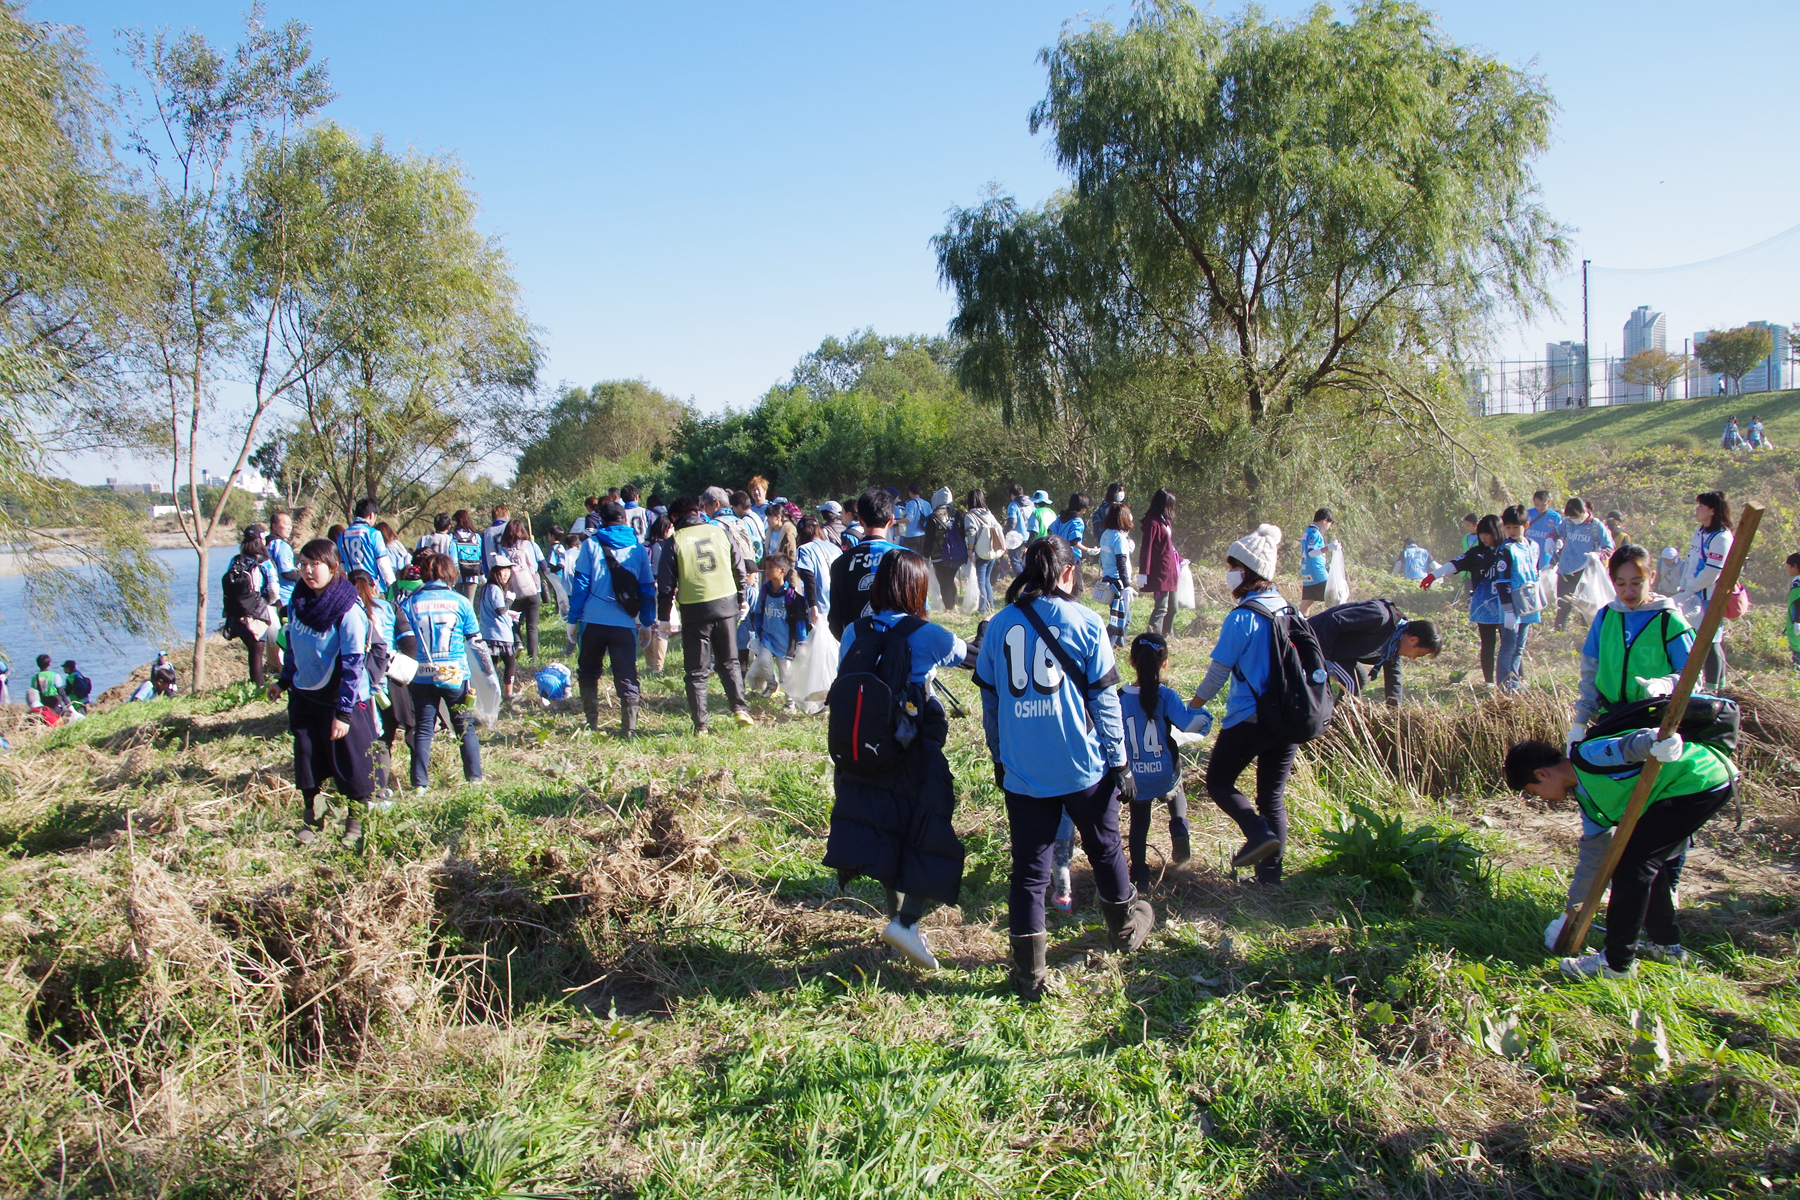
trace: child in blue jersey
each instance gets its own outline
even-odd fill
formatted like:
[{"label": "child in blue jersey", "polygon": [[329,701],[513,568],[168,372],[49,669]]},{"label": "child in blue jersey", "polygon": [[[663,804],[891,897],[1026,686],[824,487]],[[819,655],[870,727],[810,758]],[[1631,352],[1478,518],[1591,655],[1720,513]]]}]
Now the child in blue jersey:
[{"label": "child in blue jersey", "polygon": [[1419,582],[1421,590],[1429,590],[1442,575],[1463,574],[1471,580],[1468,607],[1468,621],[1477,626],[1480,643],[1479,655],[1485,682],[1490,686],[1495,683],[1502,615],[1495,582],[1509,570],[1509,561],[1500,551],[1505,536],[1498,516],[1490,514],[1479,519],[1474,525],[1475,543],[1449,563],[1442,565]]},{"label": "child in blue jersey", "polygon": [[[1279,884],[1288,825],[1284,802],[1285,788],[1299,745],[1265,733],[1256,720],[1258,699],[1268,686],[1271,664],[1271,616],[1291,607],[1272,583],[1283,531],[1266,523],[1231,545],[1226,556],[1226,582],[1238,604],[1225,618],[1207,673],[1190,702],[1191,708],[1205,705],[1230,681],[1226,712],[1206,770],[1205,783],[1212,801],[1237,824],[1247,840],[1230,862],[1234,869],[1253,865],[1258,883]],[[1254,805],[1237,787],[1238,779],[1253,761],[1256,765],[1256,796]],[[1205,733],[1210,726],[1210,713],[1195,731]]]},{"label": "child in blue jersey", "polygon": [[1523,688],[1524,654],[1532,629],[1542,621],[1538,551],[1527,539],[1525,514],[1516,504],[1503,511],[1501,522],[1506,539],[1500,547],[1505,570],[1494,579],[1494,589],[1501,608],[1501,633],[1498,658],[1498,683],[1502,691],[1515,693]]},{"label": "child in blue jersey", "polygon": [[[767,554],[760,565],[764,577],[753,594],[747,626],[776,662],[782,679],[786,678],[796,651],[805,639],[810,627],[808,606],[805,595],[788,580],[790,563],[784,554]],[[780,682],[772,679],[765,688],[765,695],[773,695],[781,690]],[[794,707],[790,697],[787,708]]]},{"label": "child in blue jersey", "polygon": [[1166,797],[1170,815],[1171,862],[1179,866],[1191,857],[1190,833],[1179,749],[1171,735],[1174,730],[1198,734],[1211,724],[1211,715],[1203,708],[1189,707],[1178,692],[1162,683],[1161,673],[1168,661],[1168,645],[1159,632],[1145,632],[1134,638],[1129,655],[1138,683],[1121,689],[1120,705],[1128,759],[1136,787],[1136,798],[1131,802],[1128,844],[1133,884],[1140,889],[1148,887],[1147,842],[1153,800]]},{"label": "child in blue jersey", "polygon": [[420,566],[425,582],[398,605],[413,631],[413,655],[418,661],[418,671],[409,686],[415,717],[411,750],[411,783],[421,793],[429,787],[429,759],[439,711],[444,709],[459,741],[464,778],[471,783],[482,779],[479,741],[472,714],[468,712],[471,689],[467,654],[472,650],[483,673],[494,679],[492,660],[480,635],[478,620],[470,600],[456,589],[462,576],[457,562],[444,554],[426,553]]},{"label": "child in blue jersey", "polygon": [[1050,534],[1026,548],[1024,569],[1008,589],[1008,603],[984,631],[975,677],[981,690],[985,738],[1007,806],[1012,858],[1009,915],[1013,954],[1012,986],[1024,1000],[1037,999],[1047,986],[1045,908],[1057,828],[1065,811],[1079,832],[1092,869],[1110,939],[1116,950],[1134,951],[1153,930],[1154,912],[1132,887],[1118,828],[1119,802],[1135,797],[1135,783],[1127,764],[1112,649],[1099,615],[1070,599],[1078,564],[1067,541]]},{"label": "child in blue jersey", "polygon": [[500,678],[503,698],[510,700],[514,693],[514,678],[517,655],[514,625],[520,615],[512,610],[510,588],[512,563],[503,551],[497,550],[490,554],[487,580],[478,591],[477,608],[479,632],[486,644]]},{"label": "child in blue jersey", "polygon": [[400,648],[401,638],[406,637],[410,646],[410,628],[393,603],[381,595],[379,585],[365,572],[358,572],[351,579],[370,621],[370,650],[365,661],[380,739],[377,749],[377,793],[385,797],[392,786],[392,751],[395,740],[402,728],[410,733],[413,724],[410,694],[405,686],[394,687],[388,676],[388,670]]},{"label": "child in blue jersey", "polygon": [[324,821],[316,800],[325,784],[334,781],[348,805],[344,827],[344,840],[354,843],[362,834],[358,811],[376,788],[375,721],[364,660],[370,645],[370,622],[355,588],[341,570],[335,546],[327,539],[315,539],[300,549],[298,578],[279,679],[268,687],[270,700],[288,691],[290,728],[294,739],[295,782],[303,798],[303,827],[298,836],[302,843],[312,842]]},{"label": "child in blue jersey", "polygon": [[1072,493],[1068,506],[1051,526],[1050,532],[1068,542],[1078,565],[1072,595],[1078,598],[1082,596],[1084,589],[1080,566],[1088,556],[1090,550],[1082,544],[1086,531],[1086,513],[1090,505],[1089,497],[1083,493]]},{"label": "child in blue jersey", "polygon": [[1314,519],[1303,534],[1301,549],[1301,597],[1298,608],[1303,615],[1313,604],[1324,599],[1329,570],[1328,553],[1332,545],[1327,536],[1336,521],[1329,509],[1321,508],[1316,511]]},{"label": "child in blue jersey", "polygon": [[1546,491],[1540,490],[1534,493],[1532,505],[1521,514],[1523,539],[1536,551],[1532,565],[1540,573],[1549,569],[1557,563],[1564,540],[1565,524],[1563,516],[1550,505],[1550,494]]}]

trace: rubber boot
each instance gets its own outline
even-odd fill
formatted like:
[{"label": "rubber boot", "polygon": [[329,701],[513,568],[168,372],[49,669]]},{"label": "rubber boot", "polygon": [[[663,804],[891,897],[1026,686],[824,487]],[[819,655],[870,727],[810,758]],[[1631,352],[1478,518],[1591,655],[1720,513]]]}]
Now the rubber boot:
[{"label": "rubber boot", "polygon": [[628,739],[634,737],[638,718],[640,701],[636,698],[621,698],[621,737]]},{"label": "rubber boot", "polygon": [[599,691],[599,680],[579,680],[582,706],[588,729],[592,731],[598,731]]},{"label": "rubber boot", "polygon": [[1134,887],[1131,896],[1117,903],[1100,902],[1110,942],[1114,950],[1123,953],[1131,953],[1142,945],[1154,928],[1155,914],[1149,903],[1141,898]]},{"label": "rubber boot", "polygon": [[1041,999],[1048,987],[1048,973],[1046,965],[1047,933],[1040,932],[1027,935],[1013,935],[1011,940],[1013,965],[1009,980],[1011,987],[1022,1001],[1035,1002]]}]

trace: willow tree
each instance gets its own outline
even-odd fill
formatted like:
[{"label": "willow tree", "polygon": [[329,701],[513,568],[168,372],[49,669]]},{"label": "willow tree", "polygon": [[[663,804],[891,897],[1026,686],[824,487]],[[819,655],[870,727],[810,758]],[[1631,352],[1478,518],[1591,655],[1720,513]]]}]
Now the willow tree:
[{"label": "willow tree", "polygon": [[1322,6],[1297,23],[1265,22],[1254,11],[1230,23],[1175,2],[1146,7],[1123,29],[1103,22],[1071,31],[1044,53],[1049,91],[1030,116],[1032,132],[1048,132],[1071,187],[1038,210],[999,195],[955,214],[936,244],[941,275],[959,301],[951,332],[965,340],[964,381],[978,393],[1040,423],[1077,411],[1099,421],[1136,380],[1185,391],[1209,416],[1262,422],[1328,392],[1377,398],[1395,413],[1431,404],[1419,383],[1433,365],[1456,359],[1504,314],[1527,314],[1548,303],[1546,283],[1566,254],[1561,232],[1538,202],[1532,161],[1549,143],[1554,106],[1540,79],[1451,41],[1413,4],[1372,2],[1341,22]]}]

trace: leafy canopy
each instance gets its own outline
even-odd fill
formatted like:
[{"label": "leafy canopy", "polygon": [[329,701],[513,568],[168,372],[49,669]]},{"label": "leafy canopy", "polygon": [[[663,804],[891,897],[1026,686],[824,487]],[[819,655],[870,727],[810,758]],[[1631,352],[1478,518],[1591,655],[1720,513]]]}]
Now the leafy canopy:
[{"label": "leafy canopy", "polygon": [[538,432],[523,443],[515,470],[520,480],[535,478],[558,484],[583,476],[597,463],[625,464],[643,470],[665,451],[688,411],[681,401],[638,379],[597,382],[590,387],[564,385],[548,408],[534,420]]},{"label": "leafy canopy", "polygon": [[1725,376],[1731,383],[1733,390],[1741,391],[1741,379],[1772,353],[1773,337],[1767,329],[1747,325],[1721,331],[1710,331],[1696,347],[1696,354],[1706,370]]}]

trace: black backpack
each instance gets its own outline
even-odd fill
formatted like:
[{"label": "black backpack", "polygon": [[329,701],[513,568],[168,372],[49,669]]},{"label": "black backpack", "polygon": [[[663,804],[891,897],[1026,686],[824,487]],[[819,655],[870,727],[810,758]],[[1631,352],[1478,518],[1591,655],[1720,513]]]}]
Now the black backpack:
[{"label": "black backpack", "polygon": [[943,557],[953,520],[948,505],[942,505],[933,510],[924,523],[923,553],[929,560]]},{"label": "black backpack", "polygon": [[890,774],[916,738],[923,703],[919,687],[910,683],[910,634],[926,622],[910,615],[884,631],[869,617],[855,622],[855,637],[841,663],[839,673],[827,693],[829,754],[836,767],[851,774],[876,777]]},{"label": "black backpack", "polygon": [[[1684,741],[1710,744],[1734,754],[1738,745],[1741,715],[1738,703],[1725,698],[1692,694],[1677,731]],[[1614,737],[1639,729],[1660,729],[1669,704],[1668,697],[1616,705],[1589,726],[1583,741],[1603,737]]]},{"label": "black backpack", "polygon": [[610,548],[602,544],[601,549],[610,577],[615,600],[628,614],[636,614],[641,605],[642,593],[639,579],[615,558]]},{"label": "black backpack", "polygon": [[265,603],[258,586],[260,572],[255,569],[259,564],[240,554],[234,556],[221,580],[222,614],[227,617],[256,617],[263,610]]},{"label": "black backpack", "polygon": [[[1287,743],[1302,744],[1321,736],[1333,714],[1326,662],[1313,629],[1304,616],[1291,608],[1278,613],[1265,615],[1270,627],[1269,675],[1263,691],[1257,695],[1256,721],[1265,735]],[[1250,687],[1242,673],[1234,668],[1233,674],[1242,686]]]}]

